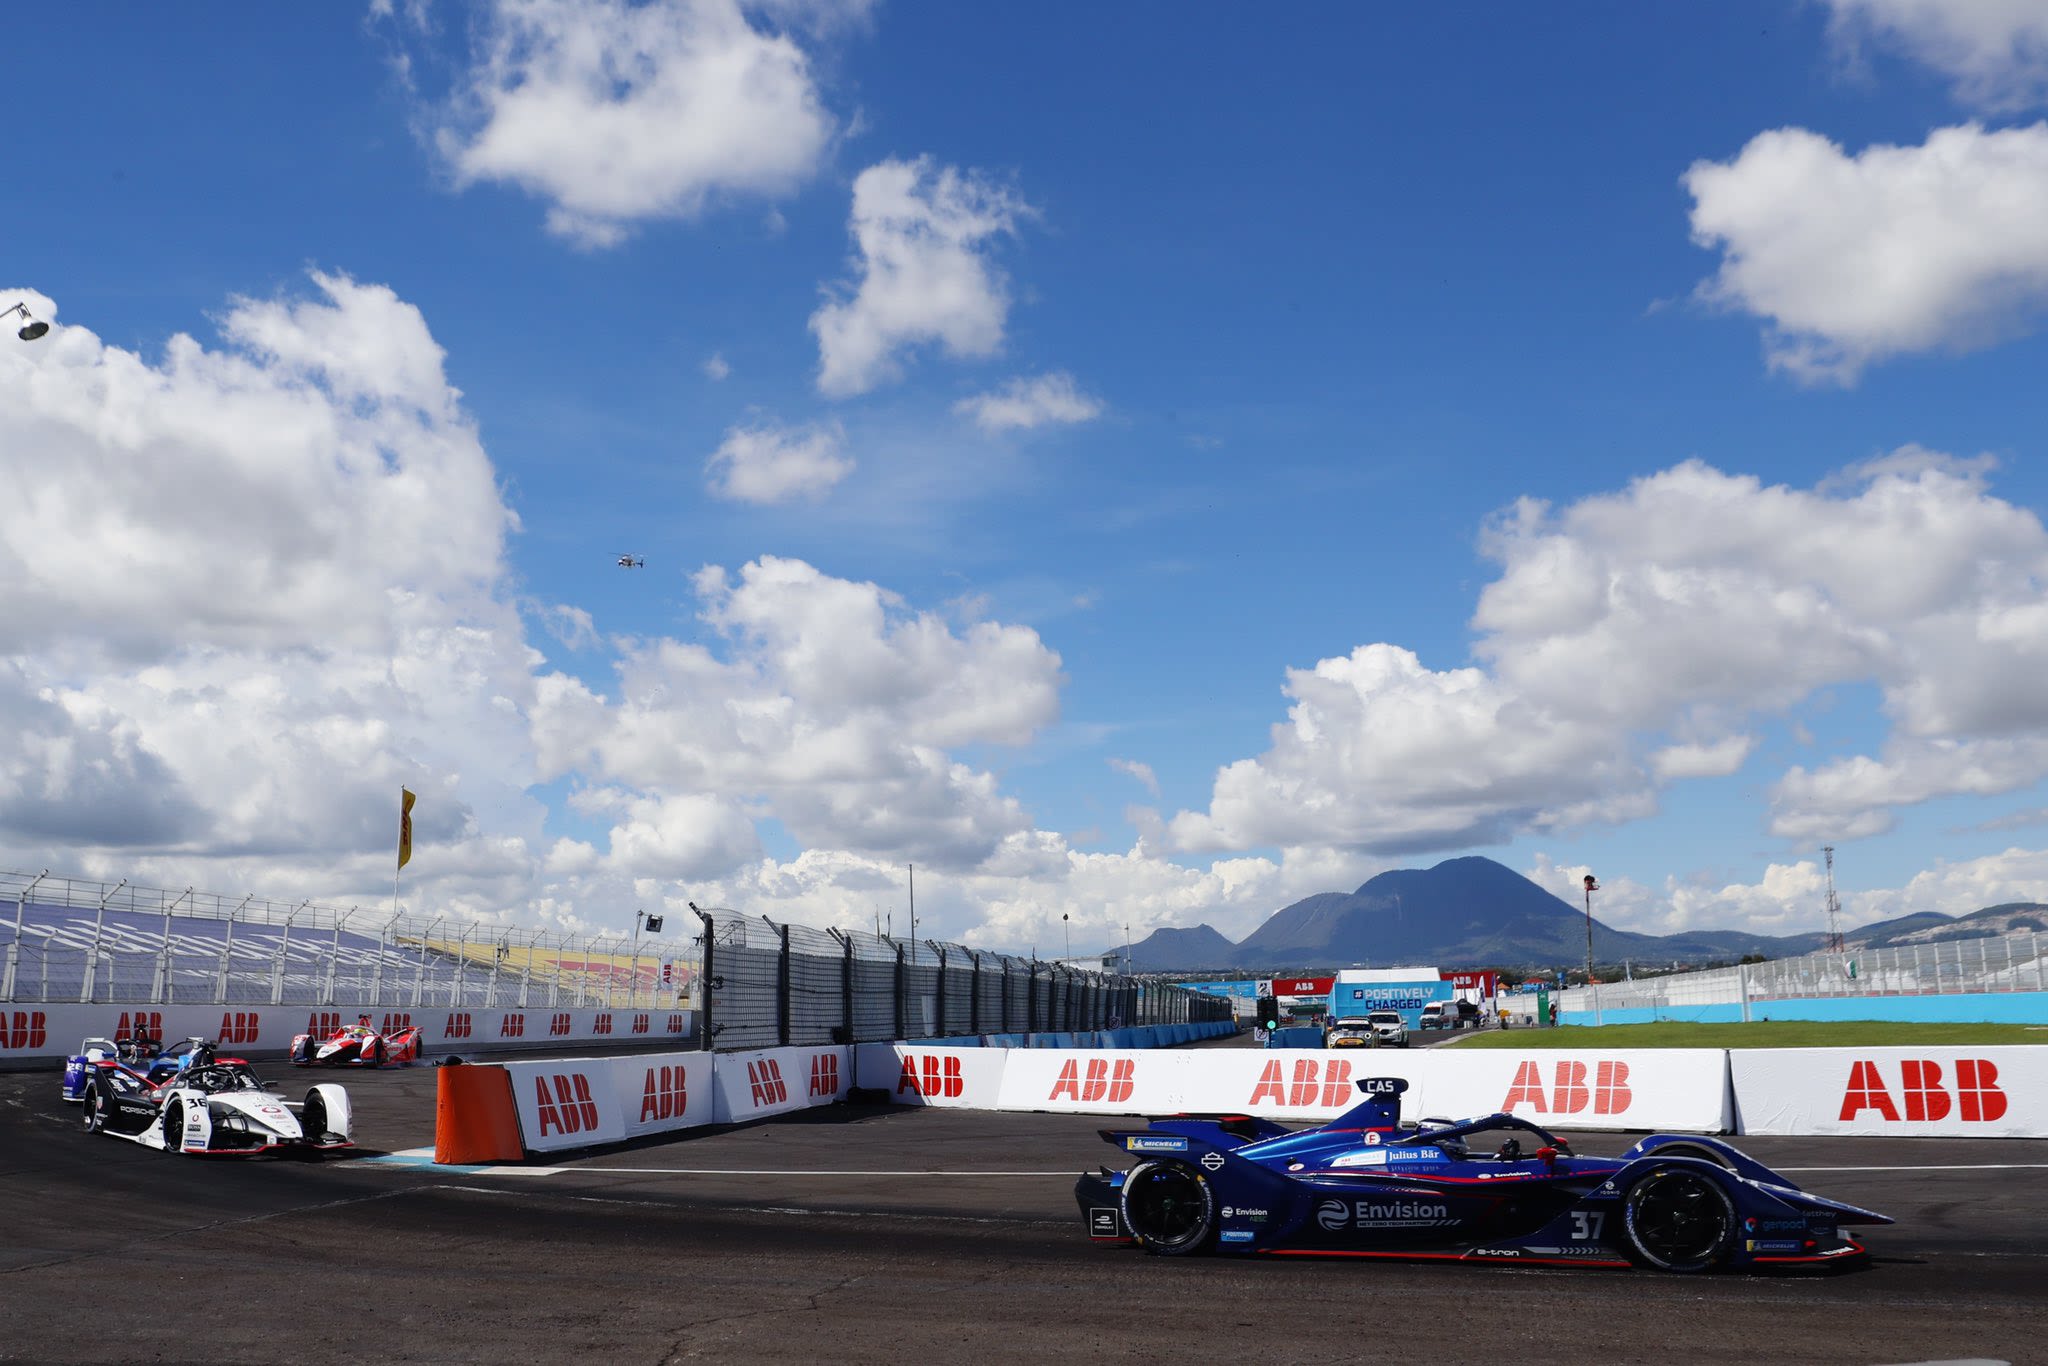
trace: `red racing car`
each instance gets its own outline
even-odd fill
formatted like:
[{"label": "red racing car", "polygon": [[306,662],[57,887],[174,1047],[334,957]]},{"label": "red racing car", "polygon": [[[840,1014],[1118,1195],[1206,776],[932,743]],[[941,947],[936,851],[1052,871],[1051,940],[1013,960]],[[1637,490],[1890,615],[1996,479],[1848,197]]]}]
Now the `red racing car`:
[{"label": "red racing car", "polygon": [[416,1026],[408,1026],[382,1035],[372,1026],[369,1014],[362,1014],[355,1025],[340,1027],[323,1041],[310,1034],[301,1034],[294,1037],[288,1060],[295,1066],[338,1065],[375,1067],[390,1064],[408,1064],[419,1060],[423,1053],[421,1030]]}]

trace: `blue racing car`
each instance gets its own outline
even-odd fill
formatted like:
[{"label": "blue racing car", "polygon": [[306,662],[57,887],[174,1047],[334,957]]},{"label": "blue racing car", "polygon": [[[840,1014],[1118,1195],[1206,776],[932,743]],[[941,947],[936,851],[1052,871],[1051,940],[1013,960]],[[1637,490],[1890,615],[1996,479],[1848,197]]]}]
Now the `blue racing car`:
[{"label": "blue racing car", "polygon": [[1136,1160],[1126,1172],[1107,1168],[1081,1176],[1074,1192],[1091,1237],[1169,1256],[1208,1252],[1443,1259],[1653,1268],[1687,1274],[1715,1269],[1839,1265],[1864,1259],[1864,1248],[1841,1227],[1894,1222],[1884,1215],[1810,1194],[1726,1143],[1696,1136],[1651,1135],[1615,1158],[1576,1157],[1566,1141],[1512,1114],[1401,1125],[1402,1078],[1361,1079],[1364,1101],[1324,1127],[1295,1131],[1253,1116],[1160,1119],[1137,1131],[1102,1130],[1102,1137]]},{"label": "blue racing car", "polygon": [[215,1043],[195,1035],[166,1048],[158,1040],[141,1036],[120,1039],[88,1038],[67,1061],[63,1075],[62,1098],[68,1102],[81,1102],[87,1081],[100,1061],[112,1062],[153,1087],[196,1066],[213,1063],[217,1052]]}]

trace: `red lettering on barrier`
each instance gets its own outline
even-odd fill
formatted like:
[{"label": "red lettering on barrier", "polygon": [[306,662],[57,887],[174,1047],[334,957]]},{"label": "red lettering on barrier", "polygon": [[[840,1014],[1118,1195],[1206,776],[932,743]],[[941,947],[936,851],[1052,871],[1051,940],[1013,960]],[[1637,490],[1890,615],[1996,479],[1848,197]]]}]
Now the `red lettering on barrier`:
[{"label": "red lettering on barrier", "polygon": [[636,1013],[633,1018],[630,1032],[634,1034],[646,1034],[649,1030],[650,1018],[647,1013]]},{"label": "red lettering on barrier", "polygon": [[684,1114],[687,1107],[687,1082],[685,1065],[667,1065],[646,1068],[640,1123],[667,1120]]},{"label": "red lettering on barrier", "polygon": [[124,1012],[120,1015],[115,1034],[116,1038],[146,1037],[161,1040],[163,1032],[161,1012],[136,1010],[132,1012]]},{"label": "red lettering on barrier", "polygon": [[666,1034],[681,1034],[685,1032],[687,1027],[687,1017],[680,1013],[672,1013],[667,1018]]},{"label": "red lettering on barrier", "polygon": [[1604,1060],[1597,1065],[1594,1093],[1594,1112],[1599,1115],[1619,1114],[1627,1111],[1632,1100],[1632,1092],[1628,1084],[1629,1070],[1627,1062],[1619,1060]]},{"label": "red lettering on barrier", "polygon": [[557,1012],[550,1017],[549,1032],[551,1037],[567,1036],[572,1031],[572,1018],[567,1012]]},{"label": "red lettering on barrier", "polygon": [[389,1034],[412,1026],[412,1022],[409,1012],[385,1012],[380,1033]]},{"label": "red lettering on barrier", "polygon": [[753,1105],[758,1109],[785,1102],[788,1098],[787,1087],[780,1073],[778,1061],[772,1059],[762,1059],[748,1062],[748,1071]]},{"label": "red lettering on barrier", "polygon": [[341,1017],[339,1012],[315,1012],[309,1015],[306,1033],[317,1038],[323,1038],[341,1028]]},{"label": "red lettering on barrier", "polygon": [[471,1036],[473,1025],[472,1015],[468,1012],[452,1012],[448,1015],[444,1028],[443,1038],[467,1038]]},{"label": "red lettering on barrier", "polygon": [[594,1017],[592,1032],[599,1035],[609,1035],[612,1031],[612,1015],[608,1012],[601,1012]]},{"label": "red lettering on barrier", "polygon": [[501,1022],[500,1038],[523,1037],[524,1033],[524,1013],[506,1013]]},{"label": "red lettering on barrier", "polygon": [[961,1061],[958,1056],[922,1055],[904,1055],[896,1094],[901,1095],[907,1092],[929,1098],[957,1098],[965,1092]]},{"label": "red lettering on barrier", "polygon": [[[2010,1099],[1998,1085],[1997,1066],[1987,1059],[1956,1059],[1954,1096],[1944,1089],[1942,1065],[1930,1059],[1902,1060],[1900,1070],[1905,1122],[1931,1122],[1945,1119],[1954,1107],[1959,1120],[1968,1123],[1992,1122],[2005,1116]],[[1848,1123],[1869,1110],[1891,1123],[1901,1122],[1901,1114],[1890,1093],[1878,1063],[1860,1059],[1852,1064],[1838,1119]]]},{"label": "red lettering on barrier", "polygon": [[836,1097],[840,1090],[840,1077],[839,1060],[836,1054],[819,1054],[814,1057],[810,1071],[808,1098]]},{"label": "red lettering on barrier", "polygon": [[1347,1059],[1335,1059],[1327,1062],[1324,1071],[1324,1082],[1322,1104],[1324,1108],[1342,1108],[1352,1093],[1351,1061]]},{"label": "red lettering on barrier", "polygon": [[239,1045],[257,1042],[260,1026],[258,1012],[224,1012],[217,1036],[218,1043]]},{"label": "red lettering on barrier", "polygon": [[1352,1089],[1352,1062],[1347,1059],[1298,1058],[1293,1061],[1291,1081],[1287,1075],[1287,1066],[1282,1060],[1274,1059],[1265,1064],[1247,1103],[1252,1108],[1264,1101],[1280,1106],[1295,1108],[1342,1108],[1350,1097]]},{"label": "red lettering on barrier", "polygon": [[0,1048],[15,1049],[41,1048],[47,1041],[47,1019],[44,1011],[0,1011]]},{"label": "red lettering on barrier", "polygon": [[1538,1113],[1545,1113],[1547,1109],[1539,1063],[1526,1060],[1519,1063],[1507,1095],[1499,1108],[1504,1112],[1512,1112],[1517,1104],[1528,1104]]},{"label": "red lettering on barrier", "polygon": [[1594,1067],[1592,1086],[1588,1086],[1588,1067],[1583,1061],[1567,1059],[1555,1062],[1550,1085],[1546,1087],[1540,1063],[1530,1060],[1520,1061],[1500,1110],[1511,1113],[1517,1105],[1526,1105],[1535,1112],[1563,1115],[1584,1113],[1590,1106],[1595,1114],[1610,1115],[1626,1113],[1632,1102],[1628,1064],[1619,1060],[1603,1060]]}]

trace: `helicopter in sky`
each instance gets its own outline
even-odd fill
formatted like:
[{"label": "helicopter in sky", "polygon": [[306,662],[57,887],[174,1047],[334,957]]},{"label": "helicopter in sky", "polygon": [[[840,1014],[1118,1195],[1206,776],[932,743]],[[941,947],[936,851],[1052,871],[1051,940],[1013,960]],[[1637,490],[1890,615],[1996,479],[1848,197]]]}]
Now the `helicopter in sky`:
[{"label": "helicopter in sky", "polygon": [[616,561],[617,566],[630,569],[641,568],[645,566],[645,559],[631,554],[621,554]]}]

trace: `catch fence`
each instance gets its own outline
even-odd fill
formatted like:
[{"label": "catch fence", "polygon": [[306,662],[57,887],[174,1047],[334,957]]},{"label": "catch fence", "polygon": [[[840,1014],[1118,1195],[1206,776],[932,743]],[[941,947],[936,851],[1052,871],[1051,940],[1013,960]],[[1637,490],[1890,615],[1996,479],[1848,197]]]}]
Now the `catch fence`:
[{"label": "catch fence", "polygon": [[1083,971],[1068,966],[922,939],[900,939],[858,930],[820,930],[714,908],[695,912],[702,923],[703,1035],[708,1047],[729,1051],[792,1045],[842,1044],[923,1038],[1100,1030],[1142,1025],[1231,1019],[1230,1001],[1145,979]]}]

